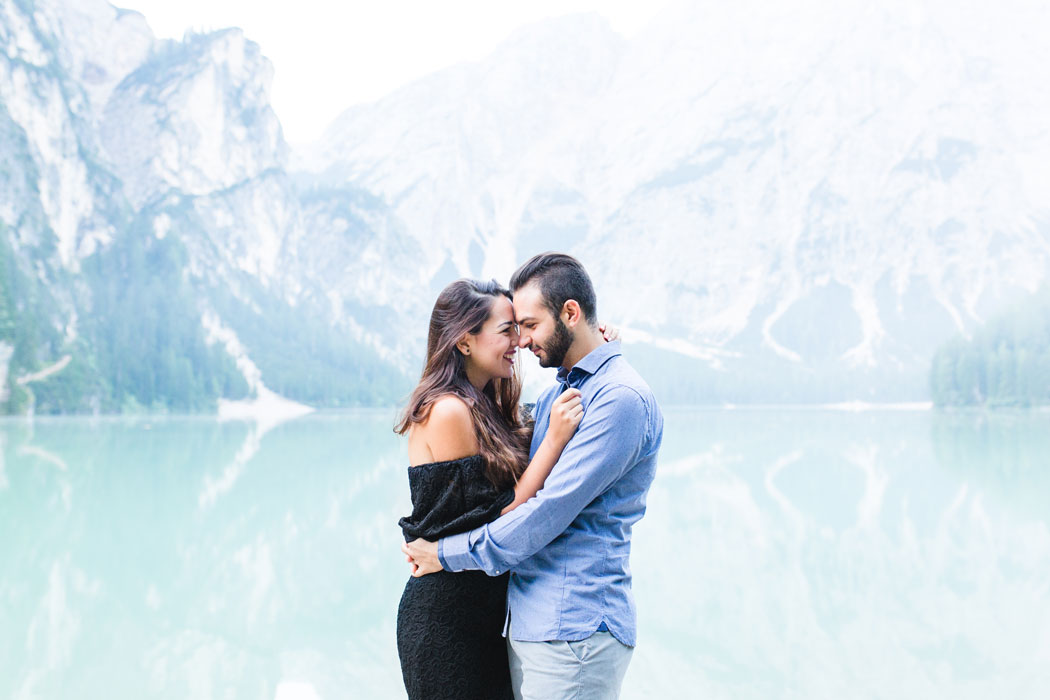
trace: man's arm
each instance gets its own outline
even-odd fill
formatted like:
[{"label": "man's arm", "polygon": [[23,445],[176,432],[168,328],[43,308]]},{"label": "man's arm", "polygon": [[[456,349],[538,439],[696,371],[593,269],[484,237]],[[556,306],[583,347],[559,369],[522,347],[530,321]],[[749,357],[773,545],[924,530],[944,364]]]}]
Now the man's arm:
[{"label": "man's arm", "polygon": [[623,475],[629,466],[637,462],[647,440],[649,415],[645,402],[634,389],[622,386],[611,386],[599,393],[590,403],[578,431],[566,447],[543,487],[534,498],[492,522],[469,532],[451,536],[440,540],[438,554],[442,567],[448,570],[481,569],[492,575],[504,572],[543,547],[564,531],[583,509]]}]

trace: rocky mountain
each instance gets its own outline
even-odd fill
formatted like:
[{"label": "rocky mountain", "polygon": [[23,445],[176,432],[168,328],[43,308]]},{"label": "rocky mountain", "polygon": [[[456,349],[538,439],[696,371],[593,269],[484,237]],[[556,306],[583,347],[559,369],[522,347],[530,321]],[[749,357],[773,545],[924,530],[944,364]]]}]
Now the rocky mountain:
[{"label": "rocky mountain", "polygon": [[[1050,133],[1044,125],[1050,110],[1047,10],[1035,4],[798,2],[676,3],[628,41],[595,16],[569,16],[523,28],[483,60],[449,67],[341,115],[318,145],[290,154],[267,98],[271,65],[238,29],[157,42],[141,17],[100,2],[3,2],[0,73],[0,251],[9,289],[0,288],[0,364],[8,375],[1,403],[26,386],[56,410],[70,408],[56,387],[79,375],[78,396],[137,396],[137,404],[168,400],[171,391],[134,394],[153,364],[129,384],[113,379],[122,356],[154,356],[173,344],[182,349],[163,362],[168,377],[202,377],[198,400],[256,393],[262,384],[300,401],[323,405],[394,400],[417,369],[430,305],[441,286],[458,276],[508,278],[517,264],[535,252],[555,248],[580,256],[596,280],[602,316],[623,325],[627,353],[668,402],[926,400],[930,360],[938,345],[1038,289],[1050,268]],[[68,356],[75,360],[46,379],[17,384]],[[158,307],[179,318],[178,324],[149,318]],[[154,337],[146,348],[113,337]],[[122,283],[138,284],[132,306]],[[28,318],[40,329],[27,340]]]},{"label": "rocky mountain", "polygon": [[376,104],[351,109],[334,124],[317,155],[302,158],[303,168],[381,194],[428,254],[422,276],[439,275],[442,260],[458,274],[507,276],[516,261],[544,248],[566,249],[586,261],[598,283],[604,314],[625,324],[636,358],[654,372],[674,366],[672,382],[701,400],[924,399],[929,358],[939,343],[956,332],[967,333],[996,308],[1036,290],[1050,264],[1050,212],[1047,208],[1050,94],[1036,87],[1050,79],[1048,46],[1038,38],[1050,25],[1046,9],[1025,2],[992,7],[968,3],[790,3],[773,9],[760,2],[675,4],[629,43],[620,39],[596,18],[567,18],[528,29],[483,62],[455,67],[403,88]]},{"label": "rocky mountain", "polygon": [[287,147],[267,96],[273,67],[238,29],[188,36],[180,42],[155,40],[142,16],[101,2],[56,0],[32,3],[3,1],[0,41],[0,121],[3,192],[0,196],[0,366],[0,404],[10,411],[208,410],[218,399],[258,396],[268,388],[308,404],[335,405],[389,401],[403,389],[404,370],[382,359],[376,345],[347,312],[333,313],[328,290],[296,261],[310,261],[303,209],[286,169]]}]

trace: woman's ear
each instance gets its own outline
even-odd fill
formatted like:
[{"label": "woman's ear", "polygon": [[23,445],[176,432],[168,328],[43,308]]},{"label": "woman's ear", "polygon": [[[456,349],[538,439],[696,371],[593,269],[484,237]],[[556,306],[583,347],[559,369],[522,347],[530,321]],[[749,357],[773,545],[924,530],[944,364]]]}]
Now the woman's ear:
[{"label": "woman's ear", "polygon": [[469,356],[471,353],[472,340],[470,334],[465,334],[456,344],[457,350],[465,357]]}]

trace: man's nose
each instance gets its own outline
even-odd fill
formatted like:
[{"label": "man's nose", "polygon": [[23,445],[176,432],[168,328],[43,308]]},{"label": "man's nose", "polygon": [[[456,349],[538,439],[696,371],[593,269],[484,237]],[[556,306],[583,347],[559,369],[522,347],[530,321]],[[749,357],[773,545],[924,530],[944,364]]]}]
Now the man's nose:
[{"label": "man's nose", "polygon": [[527,348],[530,344],[531,338],[524,333],[520,333],[518,337],[518,347],[523,348]]}]

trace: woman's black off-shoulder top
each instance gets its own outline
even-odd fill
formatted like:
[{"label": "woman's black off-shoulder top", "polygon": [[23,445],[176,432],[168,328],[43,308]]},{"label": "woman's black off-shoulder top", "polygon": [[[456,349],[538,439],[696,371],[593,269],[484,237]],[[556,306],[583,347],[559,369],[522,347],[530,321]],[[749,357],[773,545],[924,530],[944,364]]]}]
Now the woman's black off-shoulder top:
[{"label": "woman's black off-shoulder top", "polygon": [[413,510],[411,515],[399,519],[406,541],[421,538],[433,541],[454,534],[470,530],[494,520],[503,508],[514,500],[514,488],[499,491],[487,478],[484,471],[484,462],[479,454],[453,460],[428,463],[408,468],[408,473]]}]

